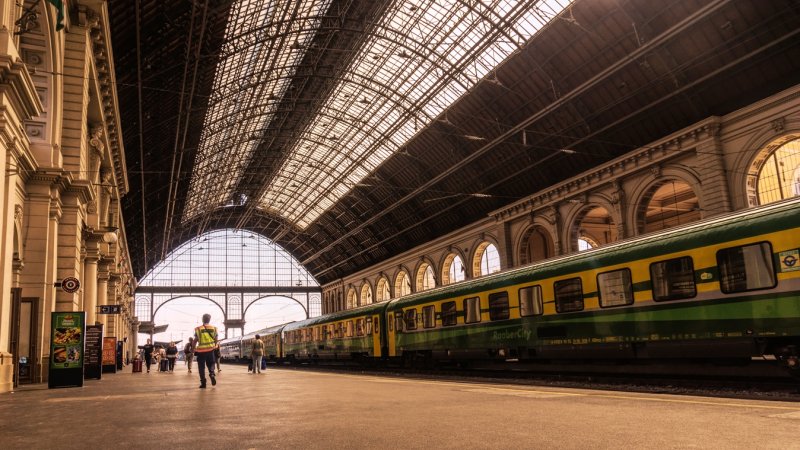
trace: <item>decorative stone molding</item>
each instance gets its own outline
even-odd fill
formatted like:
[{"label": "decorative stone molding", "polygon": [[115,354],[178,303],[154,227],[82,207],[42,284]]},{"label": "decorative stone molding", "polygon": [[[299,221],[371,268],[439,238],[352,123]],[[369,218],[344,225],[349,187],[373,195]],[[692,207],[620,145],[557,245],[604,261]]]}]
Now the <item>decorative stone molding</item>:
[{"label": "decorative stone molding", "polygon": [[621,174],[634,172],[658,163],[678,157],[691,151],[695,145],[719,132],[719,117],[710,117],[693,127],[685,129],[650,145],[642,147],[602,165],[592,171],[583,173],[551,188],[536,193],[519,201],[489,213],[496,221],[502,221],[530,211],[534,211],[555,203],[561,202],[569,198],[574,198],[576,194],[589,191],[604,181],[611,181],[619,178]]},{"label": "decorative stone molding", "polygon": [[23,206],[18,204],[17,203],[14,207],[14,220],[17,221],[21,221],[23,218]]},{"label": "decorative stone molding", "polygon": [[108,39],[108,24],[104,23],[100,14],[83,5],[78,5],[78,12],[79,24],[90,29],[91,44],[100,91],[100,103],[103,110],[104,122],[103,126],[109,147],[109,151],[117,186],[121,197],[128,193],[127,172],[124,151],[122,143],[116,92],[111,45]]},{"label": "decorative stone molding", "polygon": [[784,116],[779,118],[775,119],[770,122],[772,129],[775,133],[782,133],[785,129],[786,120]]}]

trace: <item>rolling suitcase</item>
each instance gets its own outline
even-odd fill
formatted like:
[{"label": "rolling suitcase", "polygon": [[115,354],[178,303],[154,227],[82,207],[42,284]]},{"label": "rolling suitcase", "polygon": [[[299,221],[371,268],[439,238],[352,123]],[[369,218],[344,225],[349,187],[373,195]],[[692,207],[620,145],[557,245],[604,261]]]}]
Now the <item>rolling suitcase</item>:
[{"label": "rolling suitcase", "polygon": [[168,360],[165,358],[160,360],[160,371],[163,372],[167,372],[168,370]]},{"label": "rolling suitcase", "polygon": [[142,371],[142,360],[138,359],[135,359],[133,362],[133,373],[141,373]]}]

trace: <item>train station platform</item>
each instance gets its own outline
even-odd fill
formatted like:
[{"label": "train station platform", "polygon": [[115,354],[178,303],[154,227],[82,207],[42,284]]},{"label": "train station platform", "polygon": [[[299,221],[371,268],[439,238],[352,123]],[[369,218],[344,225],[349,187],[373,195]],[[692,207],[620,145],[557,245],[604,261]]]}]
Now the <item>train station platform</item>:
[{"label": "train station platform", "polygon": [[124,372],[104,375],[101,381],[87,381],[83,388],[48,390],[43,384],[0,395],[0,447],[5,449],[40,448],[142,448],[165,449],[201,448],[228,449],[272,448],[292,449],[423,448],[449,449],[490,448],[584,449],[589,448],[721,448],[800,449],[795,433],[800,423],[800,403],[777,401],[633,393],[475,381],[442,380],[270,368],[262,375],[250,375],[243,366],[224,366],[217,386],[198,390],[198,377],[180,364],[174,374]]}]

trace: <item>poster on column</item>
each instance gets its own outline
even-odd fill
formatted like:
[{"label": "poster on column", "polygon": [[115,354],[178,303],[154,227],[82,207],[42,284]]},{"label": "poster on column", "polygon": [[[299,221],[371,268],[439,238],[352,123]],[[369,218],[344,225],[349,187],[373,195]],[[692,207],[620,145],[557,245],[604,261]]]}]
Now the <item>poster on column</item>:
[{"label": "poster on column", "polygon": [[116,357],[117,337],[103,337],[102,364],[102,371],[105,373],[116,373]]},{"label": "poster on column", "polygon": [[81,387],[83,383],[85,316],[85,311],[72,311],[68,312],[51,312],[50,356],[48,388],[65,387]]}]

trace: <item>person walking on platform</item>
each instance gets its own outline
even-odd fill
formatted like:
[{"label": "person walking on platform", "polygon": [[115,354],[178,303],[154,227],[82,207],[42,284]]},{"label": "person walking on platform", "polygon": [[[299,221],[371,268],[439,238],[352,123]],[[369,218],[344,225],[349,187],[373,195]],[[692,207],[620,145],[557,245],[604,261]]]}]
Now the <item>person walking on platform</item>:
[{"label": "person walking on platform", "polygon": [[166,351],[166,356],[168,360],[168,370],[171,374],[174,370],[174,369],[178,354],[178,349],[174,342],[170,342],[168,347]]},{"label": "person walking on platform", "polygon": [[216,385],[215,368],[215,350],[217,347],[218,336],[216,327],[209,325],[211,314],[204,314],[202,318],[203,325],[196,327],[194,336],[195,342],[195,354],[197,359],[200,379],[201,384],[199,388],[206,388],[206,381],[205,370],[208,369],[212,385]]},{"label": "person walking on platform", "polygon": [[216,364],[217,373],[218,375],[221,371],[221,350],[219,346],[218,346],[214,349],[214,353]]},{"label": "person walking on platform", "polygon": [[189,337],[188,341],[184,348],[185,360],[186,364],[188,367],[188,372],[192,374],[192,367],[194,347],[194,342],[193,337]]},{"label": "person walking on platform", "polygon": [[254,340],[252,344],[251,357],[252,362],[253,360],[253,374],[257,373],[261,374],[261,367],[264,349],[264,343],[260,340],[260,335],[256,334]]},{"label": "person walking on platform", "polygon": [[152,362],[154,347],[152,344],[151,339],[147,339],[147,342],[145,346],[143,346],[143,351],[144,361],[147,368],[147,373],[149,373]]}]

